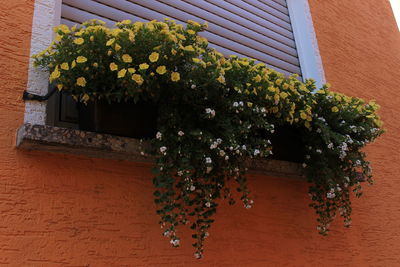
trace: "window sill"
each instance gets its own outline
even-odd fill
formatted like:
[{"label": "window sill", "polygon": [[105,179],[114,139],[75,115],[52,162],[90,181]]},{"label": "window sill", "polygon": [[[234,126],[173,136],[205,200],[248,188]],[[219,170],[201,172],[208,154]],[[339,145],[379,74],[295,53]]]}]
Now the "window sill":
[{"label": "window sill", "polygon": [[[140,162],[152,162],[152,157],[147,157],[140,154],[140,141],[136,139],[105,134],[101,134],[72,129],[56,127],[44,125],[33,125],[28,123],[21,126],[18,130],[16,144],[17,148],[25,150],[36,150],[69,154],[77,154],[97,158],[104,158],[116,160],[124,160]],[[265,175],[304,179],[302,169],[300,164],[291,162],[276,160],[248,160],[249,172],[253,174],[261,174]]]}]

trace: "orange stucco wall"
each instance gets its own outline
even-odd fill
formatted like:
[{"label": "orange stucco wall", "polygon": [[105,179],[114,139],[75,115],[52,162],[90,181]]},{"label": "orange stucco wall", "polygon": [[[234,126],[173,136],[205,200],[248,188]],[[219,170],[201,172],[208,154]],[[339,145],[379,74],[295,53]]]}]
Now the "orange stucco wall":
[{"label": "orange stucco wall", "polygon": [[400,163],[398,134],[400,130],[399,114],[400,38],[388,1],[364,0],[323,1],[309,0],[327,78],[336,90],[349,94],[377,100],[382,106],[381,112],[388,131],[379,141],[368,147],[369,157],[375,170],[376,186],[366,188],[364,197],[354,201],[353,227],[345,230],[338,221],[333,226],[329,237],[322,237],[317,234],[314,213],[308,206],[307,185],[304,181],[273,177],[248,176],[255,200],[254,208],[249,210],[236,206],[222,205],[207,243],[205,259],[197,261],[193,258],[190,237],[185,235],[182,248],[173,249],[161,235],[153,205],[150,165],[88,158],[68,155],[22,151],[15,149],[15,131],[23,122],[24,105],[20,96],[26,86],[33,0],[1,1],[0,10],[0,124],[0,266],[11,266],[305,266],[400,266]]}]

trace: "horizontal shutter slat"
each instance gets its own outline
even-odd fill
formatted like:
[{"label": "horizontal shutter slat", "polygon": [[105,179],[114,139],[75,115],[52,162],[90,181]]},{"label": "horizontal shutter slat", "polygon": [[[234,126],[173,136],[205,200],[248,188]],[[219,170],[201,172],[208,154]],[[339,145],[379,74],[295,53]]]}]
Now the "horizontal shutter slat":
[{"label": "horizontal shutter slat", "polygon": [[[222,18],[228,20],[226,24],[219,25],[224,26],[228,28],[232,28],[236,30],[237,28],[236,24],[237,24],[245,28],[241,30],[246,30],[249,32],[255,32],[274,39],[287,45],[291,47],[295,47],[293,33],[272,23],[265,20],[264,21],[266,25],[264,27],[250,21],[247,16],[252,15],[244,10],[240,10],[234,6],[229,4],[224,1],[214,1],[218,4],[212,3],[214,4],[208,3],[213,1],[200,0],[193,2],[190,0],[182,0],[185,2],[197,6],[197,8],[202,9]],[[219,5],[223,6],[225,8],[221,8]],[[226,10],[227,7],[231,9]],[[285,37],[279,36],[281,35]]]},{"label": "horizontal shutter slat", "polygon": [[87,20],[95,18],[105,21],[108,25],[113,25],[114,23],[115,22],[107,18],[102,17],[96,14],[90,13],[86,11],[67,5],[63,4],[62,7],[62,18],[63,18],[80,23],[81,23]]},{"label": "horizontal shutter slat", "polygon": [[274,16],[273,16],[257,7],[256,7],[245,2],[241,0],[225,0],[228,2],[253,14],[265,19],[290,31],[292,30],[289,22],[283,20]]},{"label": "horizontal shutter slat", "polygon": [[[247,21],[247,24],[251,24],[262,27],[263,31],[271,30],[292,40],[295,40],[292,32],[271,22],[253,14],[245,10],[241,9],[234,5],[226,1],[216,0],[204,0],[215,6],[213,7],[218,7],[223,10],[227,13],[235,14],[240,17]],[[289,46],[294,47],[294,46],[291,45]]]},{"label": "horizontal shutter slat", "polygon": [[282,5],[270,0],[257,0],[257,1],[269,6],[289,16],[289,13],[287,7],[283,6]]},{"label": "horizontal shutter slat", "polygon": [[[271,1],[279,4],[285,7],[287,7],[287,5],[286,0],[271,0]],[[270,0],[268,0],[261,0],[265,2],[268,1]]]},{"label": "horizontal shutter slat", "polygon": [[269,14],[284,21],[285,21],[290,24],[290,21],[289,14],[285,14],[270,6],[256,0],[241,0],[244,2]]}]

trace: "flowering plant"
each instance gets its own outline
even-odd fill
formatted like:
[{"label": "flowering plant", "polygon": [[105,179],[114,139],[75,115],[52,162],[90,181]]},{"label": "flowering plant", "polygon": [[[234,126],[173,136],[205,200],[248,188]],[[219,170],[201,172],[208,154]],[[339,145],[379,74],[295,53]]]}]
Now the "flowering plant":
[{"label": "flowering plant", "polygon": [[156,163],[153,182],[156,188],[154,193],[161,225],[173,246],[179,246],[178,226],[189,224],[194,233],[196,257],[201,258],[203,251],[203,244],[213,220],[220,198],[227,198],[230,204],[234,203],[228,183],[229,178],[235,180],[245,207],[250,208],[253,204],[247,188],[245,158],[266,158],[271,154],[272,146],[267,133],[273,133],[275,126],[292,125],[299,128],[307,148],[303,166],[309,180],[312,205],[319,216],[319,232],[326,235],[330,223],[338,211],[344,218],[346,226],[350,223],[351,208],[349,199],[351,190],[355,191],[357,196],[361,195],[360,183],[365,180],[372,182],[370,167],[361,148],[381,134],[381,121],[376,113],[378,106],[372,102],[366,104],[363,100],[330,91],[327,85],[317,92],[313,80],[299,81],[296,75],[288,77],[252,60],[233,56],[226,58],[220,53],[209,47],[206,39],[196,34],[207,27],[190,20],[185,28],[169,20],[162,22],[152,21],[147,23],[124,21],[117,24],[115,29],[110,29],[95,20],[70,29],[63,24],[56,29],[56,41],[45,51],[35,56],[35,64],[50,70],[50,81],[54,81],[60,90],[64,90],[83,102],[102,98],[112,101],[146,98],[155,102],[159,108],[158,133],[151,142]]}]

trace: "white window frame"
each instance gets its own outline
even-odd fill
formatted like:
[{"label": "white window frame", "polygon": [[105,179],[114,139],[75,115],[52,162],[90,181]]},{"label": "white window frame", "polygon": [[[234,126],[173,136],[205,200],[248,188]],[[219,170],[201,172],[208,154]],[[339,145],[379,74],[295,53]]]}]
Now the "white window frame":
[{"label": "white window frame", "polygon": [[312,78],[316,81],[317,88],[320,88],[326,83],[324,71],[318,45],[308,1],[309,0],[286,0],[294,36],[302,74],[303,79]]},{"label": "white window frame", "polygon": [[[312,78],[316,80],[317,88],[320,88],[325,82],[324,72],[314,28],[308,3],[308,0],[287,0],[288,9],[292,25],[303,78]],[[60,25],[62,0],[35,0],[32,29],[30,56],[34,55],[47,48],[51,43],[54,37],[53,27]],[[48,78],[49,74],[33,67],[31,58],[29,62],[27,92],[39,95],[46,95],[48,92]],[[24,122],[27,123],[41,125],[46,125],[46,102],[30,101],[26,101],[25,108]]]}]

